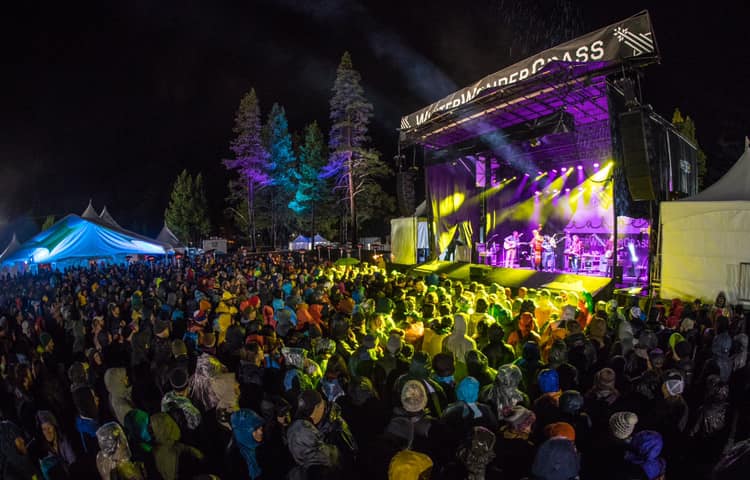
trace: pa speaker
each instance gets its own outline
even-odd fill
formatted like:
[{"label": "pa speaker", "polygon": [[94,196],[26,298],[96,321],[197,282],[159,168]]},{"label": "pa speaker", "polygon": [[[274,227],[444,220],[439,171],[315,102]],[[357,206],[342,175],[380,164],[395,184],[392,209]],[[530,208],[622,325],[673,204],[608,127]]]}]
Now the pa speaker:
[{"label": "pa speaker", "polygon": [[416,175],[410,171],[397,172],[396,178],[397,182],[397,198],[399,210],[402,216],[412,216],[416,208],[416,201],[414,189],[414,184],[416,179]]},{"label": "pa speaker", "polygon": [[646,201],[657,200],[650,171],[650,167],[642,112],[638,110],[620,114],[620,128],[623,150],[624,169],[630,193],[634,201]]}]

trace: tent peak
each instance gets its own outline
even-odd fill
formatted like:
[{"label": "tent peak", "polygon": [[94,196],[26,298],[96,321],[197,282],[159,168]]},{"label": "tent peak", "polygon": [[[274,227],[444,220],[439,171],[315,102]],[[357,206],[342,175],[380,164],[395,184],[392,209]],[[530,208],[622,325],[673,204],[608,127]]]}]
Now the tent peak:
[{"label": "tent peak", "polygon": [[95,210],[92,203],[91,199],[90,198],[88,205],[84,211],[81,215],[82,218],[89,219],[99,219],[99,215]]}]

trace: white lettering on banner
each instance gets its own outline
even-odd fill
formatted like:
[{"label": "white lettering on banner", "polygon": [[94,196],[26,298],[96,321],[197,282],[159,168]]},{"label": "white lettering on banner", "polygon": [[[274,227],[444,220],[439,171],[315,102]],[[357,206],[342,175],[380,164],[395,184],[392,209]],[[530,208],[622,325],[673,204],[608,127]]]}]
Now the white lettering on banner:
[{"label": "white lettering on banner", "polygon": [[544,59],[542,58],[538,58],[540,59],[535,60],[532,65],[532,74],[535,74],[544,67],[545,63]]},{"label": "white lettering on banner", "polygon": [[[486,77],[474,84],[450,95],[417,112],[402,118],[402,128],[413,128],[430,121],[433,113],[456,108],[472,101],[484,90],[506,86],[525,80],[541,71],[551,62],[560,61],[571,63],[584,63],[604,60],[617,62],[629,57],[636,57],[646,53],[656,53],[655,43],[648,14],[644,12],[621,22],[603,28],[584,36],[543,52],[539,56],[524,60]],[[628,51],[623,51],[626,45]]]},{"label": "white lettering on banner", "polygon": [[595,61],[601,60],[604,55],[604,41],[599,40],[592,43],[591,48],[591,59]]}]

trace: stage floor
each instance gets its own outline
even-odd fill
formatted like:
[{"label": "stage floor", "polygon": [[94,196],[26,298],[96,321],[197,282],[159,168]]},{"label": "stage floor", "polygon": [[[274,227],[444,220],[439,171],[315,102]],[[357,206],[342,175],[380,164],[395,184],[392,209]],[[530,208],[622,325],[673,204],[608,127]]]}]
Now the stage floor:
[{"label": "stage floor", "polygon": [[463,262],[453,262],[437,260],[418,265],[406,267],[405,271],[421,275],[428,275],[433,273],[464,282],[476,281],[485,284],[496,283],[504,287],[510,287],[514,292],[521,286],[538,289],[547,288],[551,290],[587,291],[594,296],[611,284],[612,279],[607,277],[585,275],[562,272],[546,272],[523,268],[506,268]]}]

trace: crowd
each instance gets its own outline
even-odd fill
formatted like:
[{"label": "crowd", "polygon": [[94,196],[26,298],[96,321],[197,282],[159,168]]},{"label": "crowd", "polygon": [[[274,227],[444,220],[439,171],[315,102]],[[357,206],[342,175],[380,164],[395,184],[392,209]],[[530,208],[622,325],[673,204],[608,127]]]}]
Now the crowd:
[{"label": "crowd", "polygon": [[239,256],[204,257],[169,265],[95,266],[29,275],[0,275],[0,478],[7,479],[284,479],[492,479],[513,480],[746,478],[750,446],[748,339],[742,309],[732,309],[721,292],[713,304],[675,300],[646,309],[635,300],[596,302],[587,294],[464,283],[434,275],[419,277],[368,265],[336,267],[299,256]]}]

